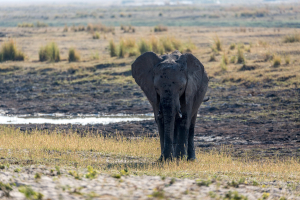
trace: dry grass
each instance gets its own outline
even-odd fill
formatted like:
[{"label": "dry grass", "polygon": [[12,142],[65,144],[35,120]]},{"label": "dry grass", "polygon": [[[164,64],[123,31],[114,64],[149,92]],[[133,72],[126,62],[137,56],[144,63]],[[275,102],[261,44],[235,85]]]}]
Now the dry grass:
[{"label": "dry grass", "polygon": [[46,61],[56,62],[60,61],[60,54],[59,49],[56,43],[55,42],[51,42],[46,45],[47,46],[42,46],[39,51],[39,59],[41,62]]},{"label": "dry grass", "polygon": [[293,34],[287,35],[284,37],[284,41],[285,43],[289,43],[300,42],[300,33],[296,32]]},{"label": "dry grass", "polygon": [[80,59],[80,55],[77,49],[73,48],[70,48],[69,51],[69,59],[68,57],[69,62],[78,62]]},{"label": "dry grass", "polygon": [[280,55],[275,54],[273,57],[273,66],[275,67],[279,67],[277,66],[281,65],[281,59]]},{"label": "dry grass", "polygon": [[[32,131],[31,135],[12,128],[0,126],[0,156],[26,164],[29,160],[31,164],[46,164],[51,166],[60,165],[83,167],[90,165],[96,168],[101,168],[102,172],[111,173],[118,169],[123,168],[126,161],[126,166],[130,172],[137,174],[159,175],[164,176],[187,177],[204,177],[206,178],[214,176],[238,179],[241,177],[249,178],[253,180],[262,181],[273,180],[278,179],[286,181],[294,180],[299,182],[300,178],[300,165],[298,161],[291,158],[283,161],[266,159],[262,162],[256,161],[251,161],[246,158],[242,160],[235,160],[229,155],[212,151],[210,152],[197,152],[198,161],[192,162],[180,161],[162,164],[153,162],[160,156],[159,140],[155,138],[149,138],[130,140],[121,137],[116,134],[114,138],[108,137],[104,138],[103,136],[88,134],[82,137],[72,132],[66,133]],[[111,168],[106,167],[108,162],[111,163]],[[140,163],[140,165],[134,164],[135,163]]]},{"label": "dry grass", "polygon": [[0,62],[5,61],[11,60],[14,61],[23,61],[25,58],[25,56],[23,52],[17,49],[16,43],[12,40],[10,40],[8,41],[3,43],[1,47],[0,54]]}]

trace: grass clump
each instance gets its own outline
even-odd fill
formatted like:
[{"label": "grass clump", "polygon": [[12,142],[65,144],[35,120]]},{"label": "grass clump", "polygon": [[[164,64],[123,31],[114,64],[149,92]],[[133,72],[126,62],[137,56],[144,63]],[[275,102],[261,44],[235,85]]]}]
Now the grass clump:
[{"label": "grass clump", "polygon": [[100,33],[99,32],[95,32],[95,34],[94,32],[92,38],[95,39],[100,39]]},{"label": "grass clump", "polygon": [[80,180],[81,180],[81,177],[79,173],[75,171],[70,171],[67,173],[75,178],[75,179]]},{"label": "grass clump", "polygon": [[145,40],[146,39],[141,39],[138,45],[139,52],[142,54],[146,52],[148,52],[152,50],[150,43]]},{"label": "grass clump", "polygon": [[69,26],[65,25],[63,31],[64,32],[68,32],[68,27]]},{"label": "grass clump", "polygon": [[284,43],[289,43],[300,42],[300,33],[296,32],[294,34],[288,35],[284,37]]},{"label": "grass clump", "polygon": [[166,26],[158,25],[154,27],[154,32],[161,32],[168,31],[168,28]]},{"label": "grass clump", "polygon": [[232,50],[234,50],[236,45],[234,44],[236,43],[232,43],[232,45],[231,43],[229,49]]},{"label": "grass clump", "polygon": [[125,47],[123,39],[120,43],[119,48],[118,57],[120,58],[124,58],[125,56]]},{"label": "grass clump", "polygon": [[117,49],[115,44],[113,40],[110,40],[109,45],[110,56],[113,57],[117,56]]},{"label": "grass clump", "polygon": [[210,56],[209,62],[217,61],[216,60],[215,53],[213,51]]},{"label": "grass clump", "polygon": [[158,38],[157,38],[153,36],[152,36],[150,40],[151,45],[152,47],[152,51],[158,54],[164,54],[164,48]]},{"label": "grass clump", "polygon": [[22,22],[24,23],[20,23],[16,26],[18,27],[25,28],[30,28],[34,27],[34,24],[30,23],[28,23]]},{"label": "grass clump", "polygon": [[290,64],[290,56],[288,55],[286,55],[284,56],[285,62],[286,65]]},{"label": "grass clump", "polygon": [[56,43],[54,42],[50,42],[52,43],[48,43],[46,46],[42,46],[39,51],[39,59],[41,62],[45,61],[56,62],[60,61],[60,55],[58,47]]},{"label": "grass clump", "polygon": [[41,174],[40,173],[36,173],[34,176],[34,177],[36,180],[41,179]]},{"label": "grass clump", "polygon": [[17,49],[15,42],[13,40],[9,40],[9,41],[3,43],[0,52],[0,62],[11,60],[14,61],[21,61],[25,60],[25,56],[23,52]]},{"label": "grass clump", "polygon": [[209,180],[197,180],[196,182],[198,186],[201,186],[199,187],[204,186],[209,187],[209,186],[212,182]]},{"label": "grass clump", "polygon": [[236,61],[236,56],[233,56],[231,57],[229,62],[231,63],[235,63]]},{"label": "grass clump", "polygon": [[80,61],[80,55],[78,51],[74,48],[70,48],[69,51],[69,57],[68,58],[69,62],[76,62]]},{"label": "grass clump", "polygon": [[3,193],[2,195],[5,197],[10,197],[10,193],[13,189],[9,183],[6,184],[0,181],[0,191],[4,192]]},{"label": "grass clump", "polygon": [[218,36],[217,35],[213,38],[214,42],[214,47],[217,51],[221,51],[222,49],[222,45],[220,40]]},{"label": "grass clump", "polygon": [[19,188],[19,192],[23,193],[27,199],[32,200],[42,200],[44,195],[38,192],[36,192],[29,186],[22,186],[20,187]]},{"label": "grass clump", "polygon": [[36,23],[36,27],[48,27],[48,24],[47,24],[43,22],[37,21]]},{"label": "grass clump", "polygon": [[247,200],[248,198],[240,194],[236,191],[232,192],[233,191],[229,191],[224,195],[226,196],[222,199],[227,200]]},{"label": "grass clump", "polygon": [[273,57],[273,66],[275,67],[279,67],[277,66],[281,65],[281,59],[280,55],[275,54]]},{"label": "grass clump", "polygon": [[237,54],[237,63],[243,63],[244,64],[245,63],[245,59],[243,51],[239,46]]},{"label": "grass clump", "polygon": [[61,175],[60,167],[59,166],[55,166],[56,172],[57,170],[57,175]]},{"label": "grass clump", "polygon": [[85,176],[87,178],[91,179],[96,178],[96,177],[98,173],[96,170],[94,170],[92,166],[88,166],[87,168],[88,172]]}]

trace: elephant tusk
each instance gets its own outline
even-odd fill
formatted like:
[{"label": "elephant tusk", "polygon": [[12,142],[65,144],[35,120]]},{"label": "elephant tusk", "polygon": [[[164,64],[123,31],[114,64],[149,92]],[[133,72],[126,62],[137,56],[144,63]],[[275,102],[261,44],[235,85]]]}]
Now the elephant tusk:
[{"label": "elephant tusk", "polygon": [[182,118],[182,114],[180,110],[178,112],[179,117]]}]

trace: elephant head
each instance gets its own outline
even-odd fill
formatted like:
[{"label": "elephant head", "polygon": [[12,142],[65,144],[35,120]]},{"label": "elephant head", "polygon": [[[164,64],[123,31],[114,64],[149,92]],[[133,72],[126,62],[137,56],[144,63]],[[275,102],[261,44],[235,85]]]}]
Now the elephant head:
[{"label": "elephant head", "polygon": [[136,82],[144,92],[153,108],[156,122],[161,121],[161,130],[159,130],[160,134],[162,156],[166,159],[171,158],[176,155],[175,145],[178,141],[175,141],[177,136],[174,132],[174,128],[178,122],[179,123],[188,126],[191,116],[196,114],[201,102],[195,112],[193,104],[199,91],[205,82],[207,88],[208,79],[203,66],[198,59],[189,53],[185,54],[176,51],[170,54],[159,56],[152,52],[147,52],[138,57],[132,65],[132,75]]}]

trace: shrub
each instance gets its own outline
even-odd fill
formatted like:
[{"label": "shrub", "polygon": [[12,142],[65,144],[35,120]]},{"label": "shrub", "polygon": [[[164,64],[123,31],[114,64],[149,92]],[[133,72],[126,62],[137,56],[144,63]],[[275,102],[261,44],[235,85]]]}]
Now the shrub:
[{"label": "shrub", "polygon": [[152,51],[158,54],[162,54],[164,53],[164,49],[160,42],[156,37],[152,36],[150,40],[151,45],[152,47]]},{"label": "shrub", "polygon": [[230,46],[230,50],[234,50],[235,48],[235,44],[233,42]]},{"label": "shrub", "polygon": [[26,58],[25,57],[24,53],[18,50],[17,49],[15,42],[13,40],[9,40],[11,41],[4,42],[0,51],[0,61],[5,61],[9,60],[18,61],[22,61]]},{"label": "shrub", "polygon": [[227,65],[222,58],[220,65],[222,71],[227,71]]},{"label": "shrub", "polygon": [[214,39],[213,38],[214,42],[214,45],[216,49],[216,50],[221,51],[222,49],[221,41],[220,40],[218,36],[216,35]]},{"label": "shrub", "polygon": [[69,62],[76,62],[80,60],[80,55],[78,51],[74,48],[70,48],[69,51],[69,59],[68,57]]},{"label": "shrub", "polygon": [[243,51],[239,46],[237,54],[237,63],[245,63],[245,60]]},{"label": "shrub", "polygon": [[232,56],[230,59],[230,63],[235,63],[236,59],[236,56]]},{"label": "shrub", "polygon": [[287,65],[290,64],[290,56],[288,55],[286,55],[284,56],[285,62]]},{"label": "shrub", "polygon": [[24,21],[21,25],[20,23],[16,26],[19,27],[23,27],[21,28],[26,27],[26,28],[29,27],[34,27],[34,24],[30,23],[24,23]]},{"label": "shrub", "polygon": [[266,52],[264,55],[264,61],[268,61],[273,59],[273,54],[269,53],[271,52]]},{"label": "shrub", "polygon": [[112,39],[109,43],[109,46],[110,56],[113,57],[117,56],[117,53],[116,46],[113,40]]},{"label": "shrub", "polygon": [[161,32],[168,31],[168,28],[165,26],[159,25],[154,27],[154,32]]},{"label": "shrub", "polygon": [[60,61],[60,55],[58,47],[56,43],[54,42],[50,42],[52,43],[48,43],[45,47],[42,46],[39,51],[39,59],[41,62],[46,61],[56,62]]},{"label": "shrub", "polygon": [[143,53],[151,51],[151,45],[143,39],[139,42],[139,44],[138,48],[141,54],[143,54]]},{"label": "shrub", "polygon": [[226,54],[223,54],[222,58],[222,62],[226,65],[229,63],[228,58]]},{"label": "shrub", "polygon": [[96,31],[100,32],[109,33],[109,32],[113,33],[115,32],[115,28],[113,27],[109,27],[104,25],[100,23],[98,24],[88,24],[87,28],[85,29],[89,32],[93,32]]},{"label": "shrub", "polygon": [[92,37],[94,39],[100,39],[100,33],[99,32],[95,32]]},{"label": "shrub", "polygon": [[120,43],[119,48],[119,52],[118,57],[123,58],[125,57],[125,47],[123,39]]},{"label": "shrub", "polygon": [[138,50],[134,48],[135,49],[130,49],[129,52],[129,57],[134,56],[138,56],[139,55],[139,51]]},{"label": "shrub", "polygon": [[210,57],[209,62],[216,61],[215,53],[211,53]]},{"label": "shrub", "polygon": [[69,26],[65,25],[63,31],[64,32],[68,32],[68,27]]},{"label": "shrub", "polygon": [[276,67],[280,65],[281,63],[281,59],[280,55],[275,54],[273,57],[273,66]]},{"label": "shrub", "polygon": [[174,47],[172,43],[172,42],[169,37],[163,37],[165,38],[161,38],[160,40],[165,51],[166,52],[170,52],[176,49]]},{"label": "shrub", "polygon": [[37,27],[48,27],[48,24],[47,24],[43,22],[37,21],[36,26]]},{"label": "shrub", "polygon": [[27,199],[29,199],[42,200],[43,196],[44,195],[38,192],[36,192],[29,186],[22,186],[18,188],[19,192],[23,193]]},{"label": "shrub", "polygon": [[295,32],[294,34],[285,36],[284,41],[285,43],[289,43],[300,42],[300,33]]}]

